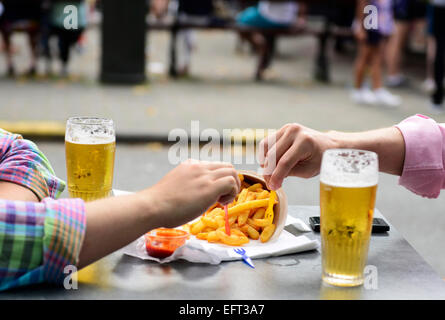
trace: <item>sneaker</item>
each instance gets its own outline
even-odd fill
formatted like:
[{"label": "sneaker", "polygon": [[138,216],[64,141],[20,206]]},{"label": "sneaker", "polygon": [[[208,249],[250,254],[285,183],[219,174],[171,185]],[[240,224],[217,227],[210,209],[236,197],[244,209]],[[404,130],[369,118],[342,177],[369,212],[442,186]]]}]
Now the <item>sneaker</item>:
[{"label": "sneaker", "polygon": [[445,111],[442,105],[443,104],[440,104],[430,103],[429,108],[431,112],[431,113],[436,114],[440,114],[444,112]]},{"label": "sneaker", "polygon": [[361,88],[363,89],[354,89],[351,93],[351,98],[355,103],[360,104],[372,105],[376,104],[377,100],[374,93],[370,90],[366,88]]},{"label": "sneaker", "polygon": [[384,106],[392,108],[394,107],[398,107],[401,103],[401,101],[400,97],[392,94],[387,90],[384,88],[380,88],[373,91],[377,100],[377,103]]},{"label": "sneaker", "polygon": [[426,78],[422,84],[422,88],[424,92],[429,93],[433,93],[431,92],[435,91],[435,83],[433,79],[429,78]]},{"label": "sneaker", "polygon": [[407,82],[407,80],[405,76],[401,74],[399,74],[395,75],[387,76],[386,83],[387,86],[390,87],[399,87],[405,85]]}]

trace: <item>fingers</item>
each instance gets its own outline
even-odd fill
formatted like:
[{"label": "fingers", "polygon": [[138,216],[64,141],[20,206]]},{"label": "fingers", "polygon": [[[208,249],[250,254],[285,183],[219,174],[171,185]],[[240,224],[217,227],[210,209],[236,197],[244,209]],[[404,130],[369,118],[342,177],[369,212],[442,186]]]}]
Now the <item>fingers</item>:
[{"label": "fingers", "polygon": [[287,124],[280,129],[275,136],[273,136],[268,140],[263,143],[268,146],[267,147],[265,158],[261,166],[264,168],[264,175],[271,175],[275,169],[276,164],[277,164],[282,156],[295,142],[298,138],[303,128],[303,127],[295,123],[291,123]]},{"label": "fingers", "polygon": [[278,162],[269,179],[268,180],[268,187],[273,190],[279,189],[281,186],[283,181],[287,176],[291,169],[298,163],[299,157],[297,153],[298,147],[297,145],[293,145],[290,149],[288,149]]},{"label": "fingers", "polygon": [[265,175],[271,175],[274,170],[276,165],[279,161],[282,156],[292,145],[294,141],[294,137],[287,131],[287,132],[283,134],[279,140],[268,150],[265,162],[263,167]]},{"label": "fingers", "polygon": [[263,139],[261,141],[259,145],[259,162],[261,167],[265,167],[265,161],[267,157],[268,152],[275,144],[281,137],[283,135],[286,126],[285,126],[281,128],[281,129],[274,133],[269,135]]},{"label": "fingers", "polygon": [[241,183],[237,172],[233,166],[227,167],[219,168],[217,169],[212,171],[211,173],[214,180],[217,180],[224,177],[231,176],[235,179],[238,190],[241,186]]},{"label": "fingers", "polygon": [[239,191],[239,188],[237,184],[236,180],[233,176],[229,175],[231,176],[226,176],[219,179],[214,182],[214,184],[218,194],[220,195],[218,201],[219,202],[224,205],[232,202],[235,198]]},{"label": "fingers", "polygon": [[[283,181],[299,163],[304,161],[308,159],[312,153],[310,141],[302,138],[296,140],[294,144],[281,156],[269,180],[268,185],[271,189],[275,190],[281,187]],[[302,171],[295,171],[293,172],[300,173],[303,178],[307,176],[306,172]]]},{"label": "fingers", "polygon": [[267,189],[272,189],[270,186],[270,181],[271,175],[263,175],[264,178],[267,186],[269,188]]}]

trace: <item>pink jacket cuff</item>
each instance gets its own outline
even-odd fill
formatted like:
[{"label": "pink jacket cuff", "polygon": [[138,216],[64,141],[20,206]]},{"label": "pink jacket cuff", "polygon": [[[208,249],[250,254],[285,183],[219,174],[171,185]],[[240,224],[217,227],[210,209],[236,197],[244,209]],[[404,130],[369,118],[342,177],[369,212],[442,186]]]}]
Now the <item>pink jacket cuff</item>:
[{"label": "pink jacket cuff", "polygon": [[432,119],[422,115],[415,115],[404,120],[396,126],[401,132],[405,141],[405,160],[402,174],[399,180],[400,184],[415,193],[424,197],[432,198],[436,198],[440,195],[440,190],[445,187],[445,127],[438,124]]}]

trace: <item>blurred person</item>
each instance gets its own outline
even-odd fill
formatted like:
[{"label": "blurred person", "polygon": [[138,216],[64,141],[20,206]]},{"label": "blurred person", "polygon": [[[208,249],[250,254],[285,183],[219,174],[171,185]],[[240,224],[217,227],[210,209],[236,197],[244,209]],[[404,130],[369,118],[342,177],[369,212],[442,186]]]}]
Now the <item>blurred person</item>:
[{"label": "blurred person", "polygon": [[[392,0],[359,0],[356,13],[356,20],[353,27],[358,43],[358,52],[355,63],[354,78],[354,88],[351,94],[351,99],[355,102],[360,104],[381,105],[389,107],[395,107],[399,106],[401,102],[399,97],[392,94],[383,86],[383,70],[385,49],[388,39],[393,31],[394,25],[392,9]],[[370,4],[376,6],[378,14],[378,22],[377,29],[366,29],[364,25],[365,14],[364,11],[365,6]],[[365,75],[368,70],[370,73],[372,90],[370,90],[364,85]]]},{"label": "blurred person", "polygon": [[[207,25],[211,23],[214,19],[214,8],[212,0],[178,0],[174,1],[166,0],[154,0],[151,4],[151,10],[154,14],[156,18],[161,19],[167,13],[170,8],[172,12],[174,12],[177,22],[186,24],[189,23]],[[182,28],[178,31],[176,40],[179,44],[178,65],[178,74],[181,76],[188,76],[190,68],[192,51],[196,49],[196,45],[195,32],[190,29]]]},{"label": "blurred person", "polygon": [[433,30],[433,25],[434,7],[429,3],[427,7],[427,14],[426,37],[426,77],[422,85],[423,90],[428,93],[432,93],[435,89],[434,74],[434,63],[435,51],[436,51],[434,35]]},{"label": "blurred person", "polygon": [[66,277],[65,266],[75,266],[80,269],[128,244],[152,229],[160,227],[174,227],[187,223],[200,215],[215,202],[226,204],[231,202],[239,191],[240,183],[237,173],[231,164],[214,162],[185,161],[172,170],[153,186],[130,195],[112,197],[86,203],[80,199],[56,199],[64,189],[65,183],[57,177],[47,159],[34,143],[0,129],[0,291],[16,287],[46,282],[62,285]]},{"label": "blurred person", "polygon": [[426,15],[426,7],[427,1],[423,0],[394,0],[394,10],[395,26],[394,35],[390,38],[386,54],[388,55],[386,61],[388,68],[388,75],[386,81],[387,86],[392,87],[397,87],[406,83],[406,78],[401,69],[403,50],[408,38],[408,36],[415,25],[424,20]]},{"label": "blurred person", "polygon": [[[44,46],[44,53],[47,59],[47,68],[50,73],[50,66],[51,54],[49,44],[50,39],[53,35],[57,38],[58,48],[58,53],[62,64],[60,74],[63,78],[68,75],[68,68],[70,56],[70,52],[73,47],[80,39],[87,25],[87,17],[88,7],[85,0],[46,0],[46,30]],[[77,11],[77,28],[67,29],[64,25],[67,14],[63,10],[68,6],[74,6]]]},{"label": "blurred person", "polygon": [[[352,6],[351,3],[346,1],[342,1],[336,5],[336,9],[332,12],[328,13],[332,16],[332,20],[335,26],[337,26],[343,29],[349,30],[354,21],[356,14],[356,4],[354,0]],[[348,35],[335,35],[335,41],[334,48],[335,52],[341,54],[346,53],[347,49],[347,44],[350,42],[354,42],[354,39]]]},{"label": "blurred person", "polygon": [[26,73],[31,76],[36,74],[37,53],[37,49],[39,34],[39,24],[41,13],[42,0],[2,0],[3,8],[4,9],[3,14],[0,18],[0,32],[3,36],[6,57],[7,69],[7,73],[10,77],[15,75],[15,68],[13,62],[13,50],[11,42],[11,37],[14,32],[24,32],[28,35],[31,53],[31,58],[28,71]]},{"label": "blurred person", "polygon": [[[2,1],[0,0],[0,26],[2,22],[2,16],[4,11],[4,7]],[[3,45],[1,41],[0,44],[0,52],[3,51]]]},{"label": "blurred person", "polygon": [[[290,1],[286,0],[280,1],[272,1],[260,0],[258,5],[247,8],[240,13],[237,18],[237,23],[242,26],[264,29],[272,29],[289,28],[294,26],[298,28],[303,28],[306,23],[306,9],[305,5],[296,1]],[[250,42],[257,52],[259,59],[255,76],[256,80],[263,80],[265,72],[272,62],[276,41],[276,36],[269,34],[265,34],[260,31],[246,31],[240,33],[242,38]]]},{"label": "blurred person", "polygon": [[[214,14],[214,9],[212,0],[178,0],[178,9],[177,21],[180,23],[188,23],[209,24]],[[179,47],[178,64],[178,72],[180,76],[188,76],[190,67],[192,51],[196,49],[196,33],[190,29],[181,29],[177,35],[177,40],[180,45]]]},{"label": "blurred person", "polygon": [[164,17],[168,10],[169,0],[149,0],[149,4],[150,12],[151,14],[152,12],[157,19],[161,19]]},{"label": "blurred person", "polygon": [[443,105],[444,93],[444,88],[445,46],[445,0],[432,0],[431,3],[433,7],[433,33],[435,41],[435,45],[434,72],[434,76],[435,86],[434,91],[431,98],[431,108],[433,112],[437,113],[441,113],[444,109]]},{"label": "blurred person", "polygon": [[367,150],[377,152],[379,159],[379,171],[386,173],[400,176],[399,183],[415,194],[429,198],[437,198],[441,190],[445,188],[445,123],[440,124],[428,117],[417,114],[406,119],[392,127],[362,132],[341,132],[335,131],[321,132],[308,128],[296,123],[287,124],[274,134],[260,141],[260,150],[265,150],[260,159],[261,167],[270,167],[275,164],[273,172],[265,177],[268,187],[274,190],[280,188],[285,178],[291,176],[306,178],[314,177],[320,173],[320,168],[323,152],[328,149],[339,148]]}]

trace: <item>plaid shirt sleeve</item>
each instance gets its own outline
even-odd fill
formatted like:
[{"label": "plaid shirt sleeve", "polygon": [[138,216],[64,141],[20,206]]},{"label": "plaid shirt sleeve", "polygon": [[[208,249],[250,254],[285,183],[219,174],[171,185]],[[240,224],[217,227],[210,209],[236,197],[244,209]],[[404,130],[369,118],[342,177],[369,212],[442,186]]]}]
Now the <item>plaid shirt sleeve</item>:
[{"label": "plaid shirt sleeve", "polygon": [[60,196],[65,186],[64,182],[55,176],[55,173],[49,162],[42,152],[37,147],[33,142],[24,139],[19,135],[10,133],[0,129],[0,180],[16,183],[33,191],[38,196],[39,200],[49,197],[56,198]]},{"label": "plaid shirt sleeve", "polygon": [[33,142],[23,139],[18,135],[12,134],[0,129],[0,180],[16,183],[30,189],[41,199],[41,203],[4,200],[0,199],[0,291],[15,287],[43,282],[62,283],[65,276],[64,271],[66,265],[76,265],[86,229],[86,221],[84,203],[81,199],[67,199],[53,200],[61,194],[66,184],[56,177],[54,171],[46,158]]},{"label": "plaid shirt sleeve", "polygon": [[44,282],[61,284],[68,274],[63,273],[67,265],[77,265],[78,259],[86,228],[86,219],[83,199],[65,199],[55,200],[47,197],[41,203],[17,201],[0,200],[0,291],[15,287]]}]

